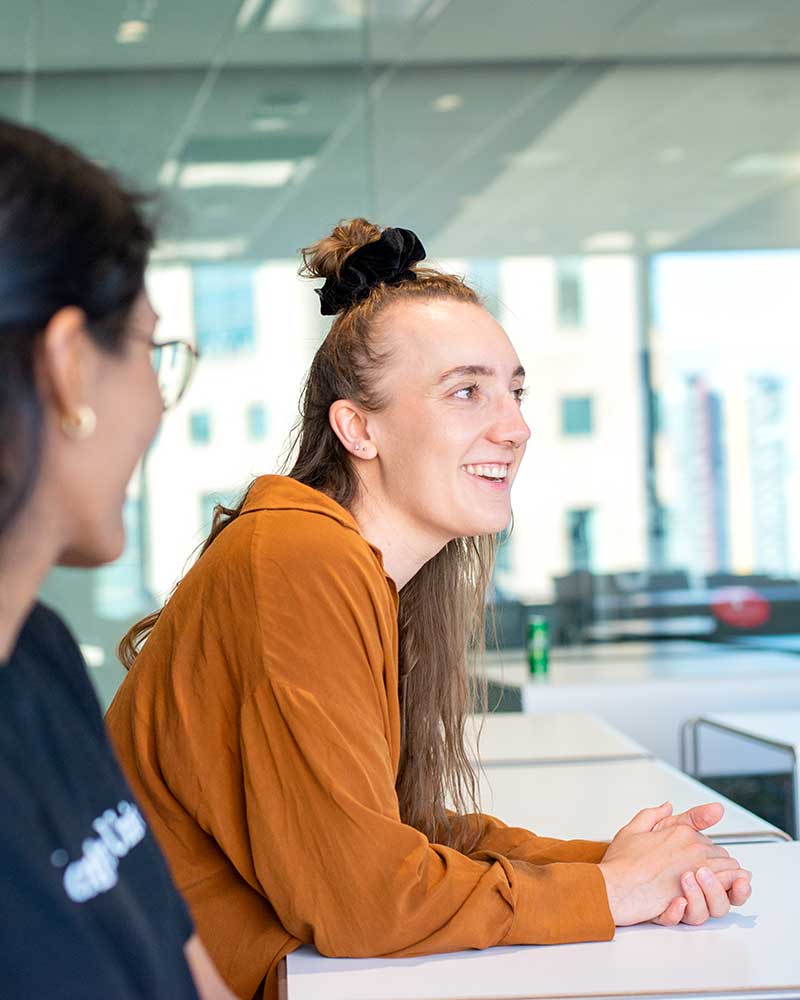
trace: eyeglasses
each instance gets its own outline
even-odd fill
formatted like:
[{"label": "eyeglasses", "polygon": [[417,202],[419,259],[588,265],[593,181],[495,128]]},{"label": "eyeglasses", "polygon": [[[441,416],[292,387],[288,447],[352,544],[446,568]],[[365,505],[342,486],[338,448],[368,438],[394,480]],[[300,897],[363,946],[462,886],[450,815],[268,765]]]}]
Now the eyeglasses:
[{"label": "eyeglasses", "polygon": [[157,377],[165,410],[174,407],[184,395],[189,385],[197,362],[200,356],[196,348],[187,341],[174,340],[159,343],[151,342],[150,348],[152,364]]}]

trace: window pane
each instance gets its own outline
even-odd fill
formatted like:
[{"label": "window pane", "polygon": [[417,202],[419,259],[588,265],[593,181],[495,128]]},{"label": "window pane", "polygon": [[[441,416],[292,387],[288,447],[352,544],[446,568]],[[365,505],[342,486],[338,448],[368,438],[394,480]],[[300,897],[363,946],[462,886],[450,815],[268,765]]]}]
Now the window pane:
[{"label": "window pane", "polygon": [[559,258],[556,262],[558,324],[562,327],[581,327],[584,323],[584,310],[582,268],[580,259],[568,258]]},{"label": "window pane", "polygon": [[800,253],[761,253],[670,255],[659,259],[656,271],[660,300],[660,339],[657,358],[664,441],[657,468],[660,493],[670,511],[668,541],[671,562],[686,566],[695,579],[762,586],[771,591],[800,570],[800,542],[792,528],[790,513],[797,503],[797,485],[792,471],[800,457],[791,428],[800,398],[794,373],[792,332],[800,319],[795,287],[800,277]]},{"label": "window pane", "polygon": [[582,435],[591,434],[593,429],[593,405],[591,397],[568,397],[561,400],[562,433],[566,435]]},{"label": "window pane", "polygon": [[195,266],[192,271],[197,344],[202,354],[208,355],[233,353],[253,348],[254,342],[252,269],[245,267],[219,266]]},{"label": "window pane", "polygon": [[211,419],[209,413],[205,412],[195,412],[189,415],[190,433],[190,439],[193,444],[208,444],[211,439]]},{"label": "window pane", "polygon": [[266,407],[262,404],[251,404],[247,409],[247,429],[248,435],[251,440],[263,440],[267,434],[267,412]]}]

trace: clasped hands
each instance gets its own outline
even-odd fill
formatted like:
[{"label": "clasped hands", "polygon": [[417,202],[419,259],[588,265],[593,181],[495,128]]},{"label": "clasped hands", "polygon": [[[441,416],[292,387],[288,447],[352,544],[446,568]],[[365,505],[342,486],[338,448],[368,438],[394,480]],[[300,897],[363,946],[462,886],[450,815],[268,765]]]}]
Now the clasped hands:
[{"label": "clasped hands", "polygon": [[721,803],[709,803],[695,807],[675,816],[669,802],[640,811],[612,840],[600,864],[605,879],[611,911],[617,926],[651,921],[668,927],[682,923],[700,925],[712,917],[722,917],[733,906],[741,906],[751,895],[751,875],[721,846],[713,842],[701,832],[718,823],[725,811]]}]

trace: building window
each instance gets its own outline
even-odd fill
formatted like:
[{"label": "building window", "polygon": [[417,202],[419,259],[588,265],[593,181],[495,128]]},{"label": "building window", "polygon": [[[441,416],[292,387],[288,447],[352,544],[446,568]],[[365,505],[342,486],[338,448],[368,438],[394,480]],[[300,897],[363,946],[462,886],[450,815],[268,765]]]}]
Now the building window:
[{"label": "building window", "polygon": [[253,268],[230,265],[203,265],[192,268],[195,325],[197,345],[201,353],[215,355],[236,353],[254,348]]},{"label": "building window", "polygon": [[585,323],[583,268],[581,258],[557,258],[556,264],[557,318],[559,327],[582,327]]},{"label": "building window", "polygon": [[209,444],[211,437],[211,423],[210,414],[206,411],[198,411],[190,414],[189,419],[189,431],[190,439],[193,444]]},{"label": "building window", "polygon": [[593,433],[593,401],[591,397],[563,397],[561,401],[561,414],[562,434],[571,436],[578,435],[587,435]]},{"label": "building window", "polygon": [[594,544],[594,512],[590,509],[567,510],[567,530],[569,561],[570,571],[583,570],[592,570],[593,566]]},{"label": "building window", "polygon": [[267,435],[267,430],[268,424],[266,407],[260,403],[253,403],[247,407],[246,414],[247,433],[250,440],[259,441],[264,439]]}]

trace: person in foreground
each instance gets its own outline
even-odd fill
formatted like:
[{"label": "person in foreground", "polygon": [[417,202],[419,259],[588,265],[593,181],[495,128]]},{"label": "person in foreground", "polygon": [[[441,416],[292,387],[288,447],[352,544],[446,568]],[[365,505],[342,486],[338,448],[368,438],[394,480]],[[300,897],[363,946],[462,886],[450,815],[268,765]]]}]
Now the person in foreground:
[{"label": "person in foreground", "polygon": [[190,917],[171,881],[166,865],[113,755],[79,648],[61,620],[36,600],[37,589],[53,565],[93,567],[119,557],[124,543],[122,512],[127,481],[158,426],[164,406],[151,360],[156,317],[143,290],[144,270],[152,236],[135,197],[124,191],[105,171],[45,135],[0,119],[0,760],[2,911],[0,922],[0,996],[84,1000],[103,997],[225,1000],[232,997],[193,931]]},{"label": "person in foreground", "polygon": [[520,409],[525,374],[505,333],[461,279],[419,266],[425,252],[413,233],[353,220],[305,251],[306,275],[323,278],[322,313],[336,317],[310,368],[302,400],[294,463],[288,476],[265,476],[252,483],[238,509],[220,510],[199,559],[161,611],[138,624],[120,645],[129,672],[106,716],[113,739],[221,973],[242,996],[276,996],[276,963],[306,941],[328,956],[402,956],[501,945],[609,940],[617,925],[647,921],[700,923],[748,897],[750,873],[698,831],[721,818],[715,803],[672,818],[668,804],[639,813],[609,844],[540,837],[475,811],[475,780],[461,734],[469,703],[468,662],[483,634],[484,593],[492,571],[494,536],[510,523],[509,491],[530,435]]}]

